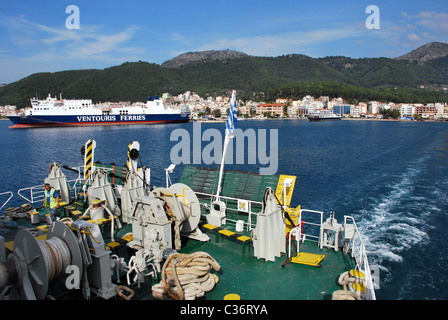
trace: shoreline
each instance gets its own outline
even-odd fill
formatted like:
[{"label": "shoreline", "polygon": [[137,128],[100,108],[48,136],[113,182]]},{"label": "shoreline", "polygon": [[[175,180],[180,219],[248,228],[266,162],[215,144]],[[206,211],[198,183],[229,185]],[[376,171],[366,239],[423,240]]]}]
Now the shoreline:
[{"label": "shoreline", "polygon": [[[396,119],[382,119],[354,118],[342,118],[341,121],[373,121],[396,122],[447,122],[448,124],[448,119],[442,120],[418,120]],[[242,119],[238,118],[238,121],[259,121],[286,120],[291,120],[306,121],[310,121],[306,118],[261,118],[263,119],[257,118],[252,118]],[[196,120],[192,119],[191,122],[212,123],[222,123],[228,121],[226,120]],[[332,121],[338,121],[336,120],[329,120]]]}]

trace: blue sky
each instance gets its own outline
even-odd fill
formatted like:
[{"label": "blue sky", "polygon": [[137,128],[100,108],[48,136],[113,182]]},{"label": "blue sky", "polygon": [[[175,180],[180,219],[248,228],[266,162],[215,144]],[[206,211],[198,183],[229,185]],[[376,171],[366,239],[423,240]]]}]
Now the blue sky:
[{"label": "blue sky", "polygon": [[[106,1],[44,0],[0,1],[0,83],[11,83],[36,72],[52,72],[65,70],[94,68],[101,69],[120,64],[127,61],[144,61],[160,64],[180,54],[191,51],[231,49],[258,56],[273,56],[295,53],[318,57],[333,55],[342,55],[355,58],[366,57],[397,57],[429,42],[436,41],[448,42],[448,0],[417,1],[413,0],[368,0],[280,0],[274,1],[256,0],[201,1],[189,0]],[[366,29],[366,19],[371,15],[365,11],[368,5],[376,5],[380,11],[380,29]],[[66,29],[66,21],[70,14],[65,11],[68,5],[77,5],[80,13],[80,29]]]}]

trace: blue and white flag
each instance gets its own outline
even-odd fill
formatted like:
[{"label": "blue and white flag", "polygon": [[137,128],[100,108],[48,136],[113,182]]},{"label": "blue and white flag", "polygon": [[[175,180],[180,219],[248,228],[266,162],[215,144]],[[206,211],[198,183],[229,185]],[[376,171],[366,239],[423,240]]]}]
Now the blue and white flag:
[{"label": "blue and white flag", "polygon": [[230,106],[228,118],[226,125],[226,135],[227,135],[233,138],[235,129],[236,129],[237,117],[236,96],[236,92],[237,91],[233,90],[231,99],[230,104]]}]

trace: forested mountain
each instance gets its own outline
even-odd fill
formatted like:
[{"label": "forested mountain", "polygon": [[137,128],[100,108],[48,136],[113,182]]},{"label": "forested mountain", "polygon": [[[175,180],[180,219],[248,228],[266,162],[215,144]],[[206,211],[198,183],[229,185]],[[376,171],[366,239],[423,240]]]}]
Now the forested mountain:
[{"label": "forested mountain", "polygon": [[422,46],[404,55],[397,58],[399,60],[404,60],[410,62],[416,62],[420,64],[424,64],[438,58],[442,57],[446,57],[448,54],[448,44],[440,42],[433,42]]},{"label": "forested mountain", "polygon": [[192,62],[218,60],[228,60],[247,56],[247,54],[240,52],[232,50],[226,49],[228,50],[211,50],[195,52],[187,52],[167,61],[162,64],[163,67],[176,68],[188,64]]},{"label": "forested mountain", "polygon": [[[0,105],[12,104],[21,107],[29,106],[29,99],[37,94],[43,99],[49,93],[56,95],[62,94],[64,98],[91,98],[94,102],[105,101],[145,101],[149,95],[160,95],[166,91],[174,95],[187,91],[194,91],[203,96],[223,94],[233,89],[237,89],[240,98],[276,99],[272,95],[293,88],[297,98],[306,94],[323,95],[330,90],[333,95],[348,99],[359,93],[373,100],[404,102],[423,102],[427,100],[447,101],[447,93],[416,89],[419,85],[432,86],[448,85],[448,56],[440,53],[430,56],[431,46],[424,48],[426,57],[431,56],[422,63],[411,59],[368,58],[356,59],[341,56],[320,58],[315,59],[304,55],[294,54],[275,57],[254,57],[228,50],[223,54],[211,50],[205,54],[189,54],[174,60],[181,63],[170,64],[169,61],[161,65],[146,62],[130,62],[101,70],[78,70],[49,73],[37,73],[0,88]],[[391,100],[401,98],[402,101]]]}]

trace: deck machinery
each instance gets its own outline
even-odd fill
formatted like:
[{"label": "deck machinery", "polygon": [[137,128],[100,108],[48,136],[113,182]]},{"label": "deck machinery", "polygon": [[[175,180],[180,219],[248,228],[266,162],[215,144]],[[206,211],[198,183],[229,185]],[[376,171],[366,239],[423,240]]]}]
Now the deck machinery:
[{"label": "deck machinery", "polygon": [[[326,255],[303,252],[301,246],[313,236],[304,233],[304,213],[313,211],[318,216],[316,241],[320,250],[342,251],[353,260],[353,270],[340,275],[339,285],[345,288],[338,293],[340,297],[359,299],[375,299],[374,286],[361,238],[353,220],[346,216],[344,223],[340,223],[332,216],[324,221],[322,212],[293,208],[290,204],[296,178],[292,176],[261,176],[251,173],[226,170],[221,196],[218,200],[214,194],[218,171],[205,168],[186,167],[180,182],[165,187],[150,188],[150,170],[145,167],[137,168],[140,146],[135,140],[128,147],[126,167],[94,164],[95,141],[89,140],[83,149],[84,165],[76,170],[53,162],[46,180],[61,194],[60,207],[61,217],[55,222],[48,219],[47,209],[28,206],[28,211],[15,221],[22,226],[13,239],[0,238],[0,298],[38,300],[54,297],[57,285],[49,285],[57,281],[63,291],[89,299],[131,298],[139,288],[149,281],[153,290],[151,298],[168,299],[195,299],[204,297],[218,286],[218,274],[225,261],[218,261],[205,251],[213,246],[212,234],[220,247],[218,236],[243,245],[242,258],[267,264],[286,257],[285,262],[317,267]],[[79,173],[77,178],[70,182],[60,168]]]}]

